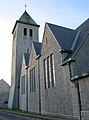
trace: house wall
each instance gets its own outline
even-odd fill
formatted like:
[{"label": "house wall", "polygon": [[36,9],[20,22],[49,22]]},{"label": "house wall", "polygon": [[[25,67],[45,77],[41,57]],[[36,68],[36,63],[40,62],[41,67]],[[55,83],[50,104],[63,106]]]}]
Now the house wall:
[{"label": "house wall", "polygon": [[0,80],[0,107],[7,107],[8,103],[9,95],[10,87],[4,80]]},{"label": "house wall", "polygon": [[[61,64],[61,56],[59,52],[60,48],[60,47],[50,31],[47,26],[45,28],[43,40],[42,44],[41,57],[41,63],[40,67],[41,71],[40,71],[41,93],[41,110],[42,114],[54,114],[61,115],[59,114],[74,116],[79,116],[79,108],[78,99],[77,90],[75,86],[75,84],[71,83],[70,78],[69,69],[69,65],[63,66],[59,65]],[[56,82],[54,87],[49,88],[45,89],[44,81],[43,60],[48,57],[48,56],[53,53],[54,57],[55,74],[55,78]]]},{"label": "house wall", "polygon": [[86,39],[83,43],[79,50],[78,50],[73,58],[76,60],[73,62],[72,61],[71,68],[71,77],[73,77],[77,75],[81,75],[85,73],[89,73],[89,63],[88,65],[89,61],[89,57],[88,59],[89,53],[89,34]]},{"label": "house wall", "polygon": [[[26,66],[24,57],[23,55],[23,59],[21,73],[20,80],[19,93],[19,109],[26,111],[27,110],[26,97],[26,88],[27,90],[26,81],[26,71],[25,66]],[[23,90],[22,86],[23,88],[22,83],[22,78],[25,74],[25,94],[22,94],[22,88]]]},{"label": "house wall", "polygon": [[[33,44],[32,47],[30,55],[29,69],[28,76],[29,76],[28,79],[28,87],[29,85],[28,90],[28,111],[32,112],[39,113],[39,85],[38,72],[38,60],[36,60],[36,55],[35,50]],[[36,88],[35,92],[31,92],[30,89],[31,88],[30,85],[31,87],[30,80],[30,70],[32,70],[35,66],[35,90]]]},{"label": "house wall", "polygon": [[89,77],[84,77],[86,78],[79,79],[79,87],[81,102],[81,112],[82,120],[89,120]]},{"label": "house wall", "polygon": [[75,78],[76,75],[78,78],[76,81],[78,81],[79,87],[80,101],[81,99],[80,103],[81,101],[81,112],[82,120],[88,120],[89,118],[89,77],[85,75],[88,75],[89,73],[89,56],[88,58],[89,54],[89,34],[86,39],[78,51],[74,57],[75,61],[76,62],[71,63],[71,77],[74,78]]}]

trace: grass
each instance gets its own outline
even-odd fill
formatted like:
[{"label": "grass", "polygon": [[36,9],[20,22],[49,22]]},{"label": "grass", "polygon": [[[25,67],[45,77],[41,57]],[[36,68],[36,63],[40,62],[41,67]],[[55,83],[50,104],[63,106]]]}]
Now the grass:
[{"label": "grass", "polygon": [[27,115],[41,115],[36,113],[25,111],[23,111],[19,109],[12,109],[4,108],[0,107],[1,110],[4,110],[9,112],[13,112],[14,114],[14,112],[21,113]]}]

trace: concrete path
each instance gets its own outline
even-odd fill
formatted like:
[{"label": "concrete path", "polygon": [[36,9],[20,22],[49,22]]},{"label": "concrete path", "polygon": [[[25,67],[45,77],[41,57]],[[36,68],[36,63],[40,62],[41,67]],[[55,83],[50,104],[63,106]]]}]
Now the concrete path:
[{"label": "concrete path", "polygon": [[40,120],[42,119],[32,118],[34,117],[29,117],[18,115],[11,113],[10,113],[0,110],[0,120]]}]

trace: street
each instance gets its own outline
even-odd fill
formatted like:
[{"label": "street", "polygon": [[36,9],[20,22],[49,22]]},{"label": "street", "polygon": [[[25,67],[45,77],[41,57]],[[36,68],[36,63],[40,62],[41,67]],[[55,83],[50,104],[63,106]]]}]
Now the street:
[{"label": "street", "polygon": [[23,116],[10,113],[0,110],[0,120],[41,120],[41,119],[30,117]]}]

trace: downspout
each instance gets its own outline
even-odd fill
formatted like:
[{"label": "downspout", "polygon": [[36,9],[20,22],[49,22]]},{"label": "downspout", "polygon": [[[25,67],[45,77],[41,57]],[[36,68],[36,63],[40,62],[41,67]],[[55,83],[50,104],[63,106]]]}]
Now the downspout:
[{"label": "downspout", "polygon": [[40,56],[42,55],[38,55],[36,58],[37,61],[38,59],[38,76],[39,88],[39,114],[41,114],[41,93],[40,80]]},{"label": "downspout", "polygon": [[77,80],[76,85],[78,93],[78,99],[79,103],[80,115],[80,120],[82,120],[81,111],[82,111],[81,100],[79,87],[79,82]]},{"label": "downspout", "polygon": [[[80,120],[82,120],[81,111],[82,111],[81,100],[79,87],[79,82],[77,81],[76,80],[75,85],[77,89],[78,96],[79,108]],[[69,69],[70,79],[70,81],[72,76],[71,67],[71,62],[69,62]]]},{"label": "downspout", "polygon": [[18,82],[18,110],[20,108],[19,103],[20,102],[19,97],[20,93],[19,95],[20,89],[20,79]]},{"label": "downspout", "polygon": [[28,112],[28,66],[25,67],[26,71],[26,109]]},{"label": "downspout", "polygon": [[40,56],[38,59],[38,74],[39,86],[39,114],[41,114],[41,94],[40,81]]}]

